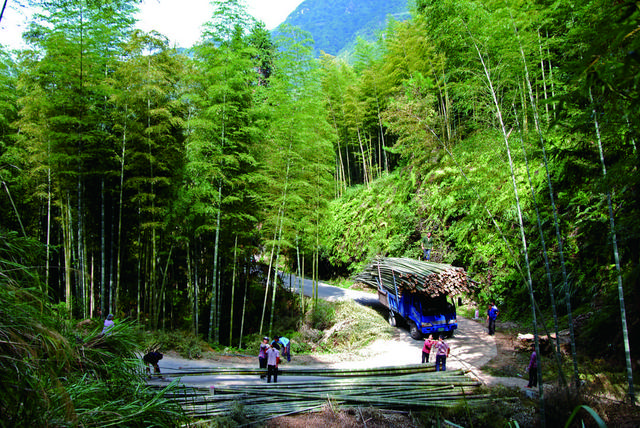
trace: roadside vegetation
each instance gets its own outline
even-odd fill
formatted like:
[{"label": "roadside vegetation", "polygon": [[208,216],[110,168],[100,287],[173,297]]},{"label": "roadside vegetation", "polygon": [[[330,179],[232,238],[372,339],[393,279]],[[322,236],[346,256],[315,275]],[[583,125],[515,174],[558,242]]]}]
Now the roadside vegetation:
[{"label": "roadside vegetation", "polygon": [[0,280],[0,387],[0,427],[34,426],[173,427],[186,421],[181,408],[165,396],[176,384],[168,385],[164,390],[156,391],[146,386],[140,355],[142,350],[137,329],[133,323],[125,322],[115,325],[106,335],[102,334],[102,322],[98,320],[77,323],[69,320],[65,313],[58,312],[45,303],[37,289],[18,288]]}]

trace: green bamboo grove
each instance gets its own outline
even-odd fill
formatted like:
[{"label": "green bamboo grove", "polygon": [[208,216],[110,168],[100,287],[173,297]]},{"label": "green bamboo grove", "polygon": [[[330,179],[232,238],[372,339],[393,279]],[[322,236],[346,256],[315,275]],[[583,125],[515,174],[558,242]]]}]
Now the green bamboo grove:
[{"label": "green bamboo grove", "polygon": [[[281,271],[313,278],[352,277],[379,257],[418,260],[421,234],[434,232],[433,262],[462,269],[474,285],[463,293],[481,306],[496,299],[504,317],[518,318],[536,330],[571,330],[571,387],[580,385],[579,351],[594,349],[614,367],[625,367],[629,398],[634,398],[632,363],[638,353],[638,326],[627,321],[638,318],[637,272],[640,261],[638,119],[638,5],[631,2],[571,1],[416,0],[409,19],[401,22],[390,19],[381,38],[359,41],[341,56],[314,56],[313,39],[300,28],[281,27],[276,38],[248,14],[239,0],[216,0],[198,43],[187,49],[174,49],[162,34],[135,30],[136,1],[32,0],[42,7],[23,36],[28,47],[19,51],[0,48],[0,220],[2,283],[37,290],[43,305],[68,319],[104,318],[109,312],[149,329],[188,330],[214,344],[242,344],[244,335],[273,334],[289,312],[305,313],[305,300],[282,290]],[[563,372],[559,347],[552,357]]]}]

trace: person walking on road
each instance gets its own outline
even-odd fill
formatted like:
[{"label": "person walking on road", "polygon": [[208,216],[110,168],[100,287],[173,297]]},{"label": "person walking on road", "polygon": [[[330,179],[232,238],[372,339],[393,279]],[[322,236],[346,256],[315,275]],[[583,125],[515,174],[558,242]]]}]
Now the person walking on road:
[{"label": "person walking on road", "polygon": [[444,340],[443,335],[440,335],[435,345],[436,349],[436,371],[446,371],[446,360],[448,356],[450,351],[450,347]]},{"label": "person walking on road", "polygon": [[495,327],[497,316],[499,315],[499,311],[497,307],[494,302],[492,302],[487,312],[488,330],[488,334],[490,335],[494,335],[495,333]]},{"label": "person walking on road", "polygon": [[433,336],[429,334],[428,338],[425,339],[422,351],[422,363],[428,363],[429,361],[430,353],[433,345],[435,341],[433,340]]},{"label": "person walking on road", "polygon": [[[259,362],[259,368],[262,369],[267,369],[267,356],[266,352],[269,347],[269,338],[265,336],[262,341],[262,342],[259,347],[259,356],[258,354]],[[266,373],[262,372],[260,376],[261,379],[264,379],[266,377]]]},{"label": "person walking on road", "polygon": [[278,365],[280,357],[279,346],[277,343],[268,348],[266,352],[267,356],[267,383],[271,383],[271,377],[272,375],[275,383],[277,383]]}]

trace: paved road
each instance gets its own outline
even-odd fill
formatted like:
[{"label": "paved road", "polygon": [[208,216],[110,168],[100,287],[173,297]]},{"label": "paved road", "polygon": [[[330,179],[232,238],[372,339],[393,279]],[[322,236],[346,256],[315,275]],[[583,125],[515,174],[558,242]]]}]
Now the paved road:
[{"label": "paved road", "polygon": [[[324,300],[331,301],[352,300],[362,305],[369,306],[376,306],[381,304],[378,301],[376,292],[373,289],[372,292],[368,292],[346,289],[319,282],[318,293],[318,297]],[[312,279],[302,279],[293,275],[284,274],[283,279],[286,287],[290,286],[292,290],[299,292],[301,284],[303,287],[303,294],[308,297],[312,297],[313,287]]]}]

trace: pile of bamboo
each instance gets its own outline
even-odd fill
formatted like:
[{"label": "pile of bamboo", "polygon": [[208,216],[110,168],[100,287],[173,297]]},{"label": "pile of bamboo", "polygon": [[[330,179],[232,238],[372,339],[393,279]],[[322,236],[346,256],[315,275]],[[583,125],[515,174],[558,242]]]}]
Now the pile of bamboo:
[{"label": "pile of bamboo", "polygon": [[[416,364],[414,365],[368,368],[351,368],[347,369],[319,367],[294,367],[279,368],[278,376],[305,376],[322,377],[345,378],[349,377],[386,376],[396,376],[408,374],[414,374],[430,372],[434,372],[436,368],[432,365],[422,364]],[[265,369],[253,367],[204,367],[196,369],[188,369],[178,370],[171,372],[170,376],[175,377],[217,375],[248,376],[257,376],[265,374]]]},{"label": "pile of bamboo", "polygon": [[[335,378],[318,378],[311,377],[307,380],[291,382],[283,379],[278,384],[263,384],[213,386],[209,388],[185,388],[174,390],[170,396],[181,405],[187,415],[195,419],[208,419],[220,416],[228,416],[234,412],[238,412],[252,424],[257,424],[279,416],[303,412],[320,411],[327,402],[352,407],[370,406],[383,409],[402,410],[452,407],[464,402],[466,406],[472,407],[490,403],[490,396],[478,392],[479,382],[469,378],[460,370],[437,372],[407,374],[407,369],[414,366],[384,367],[384,375],[379,375],[379,369],[361,369],[359,376]],[[334,369],[314,369],[317,373],[325,370],[328,377]]]},{"label": "pile of bamboo", "polygon": [[377,258],[353,279],[357,282],[360,282],[377,289],[379,283],[385,289],[395,294],[396,290],[400,294],[404,291],[424,293],[432,297],[443,295],[456,295],[469,292],[466,272],[461,268],[445,264],[422,261],[408,258]]}]

